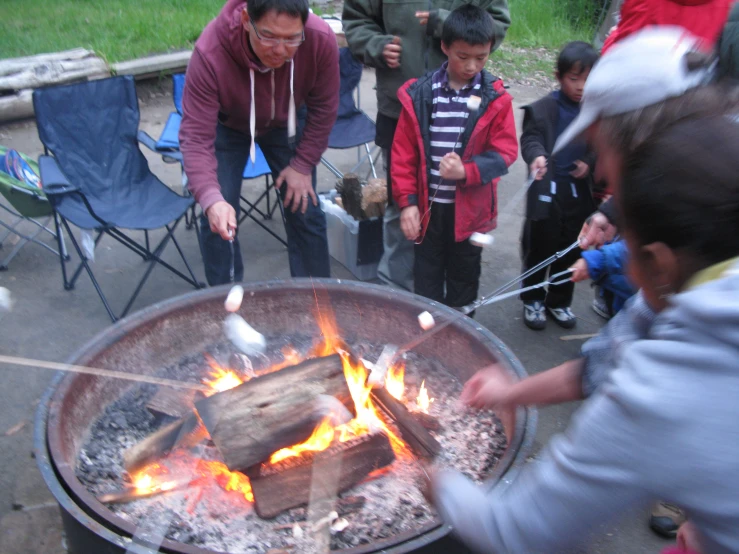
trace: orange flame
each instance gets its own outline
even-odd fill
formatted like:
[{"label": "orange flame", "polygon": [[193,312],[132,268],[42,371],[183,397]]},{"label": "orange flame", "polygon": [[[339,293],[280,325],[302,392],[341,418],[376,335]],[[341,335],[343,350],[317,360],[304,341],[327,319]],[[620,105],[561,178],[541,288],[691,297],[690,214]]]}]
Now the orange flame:
[{"label": "orange flame", "polygon": [[254,498],[250,482],[247,476],[239,472],[231,472],[223,463],[216,461],[209,461],[199,460],[197,470],[202,477],[213,476],[220,487],[229,492],[234,491],[239,493],[243,498],[249,502],[254,502]]},{"label": "orange flame", "polygon": [[212,369],[209,376],[213,379],[203,379],[203,383],[213,389],[213,393],[218,392],[222,392],[234,388],[238,386],[247,380],[238,375],[234,370],[222,367],[217,363],[215,359],[205,353],[205,358]]},{"label": "orange flame", "polygon": [[430,405],[434,400],[434,398],[429,398],[428,392],[425,386],[425,380],[423,380],[416,400],[418,408],[424,413],[428,414],[428,412]]},{"label": "orange flame", "polygon": [[390,367],[387,374],[385,382],[385,387],[389,394],[398,400],[402,400],[405,392],[404,382],[405,364],[401,362]]},{"label": "orange flame", "polygon": [[328,448],[334,440],[335,433],[335,429],[331,422],[330,416],[321,421],[312,434],[306,441],[293,447],[281,449],[272,455],[269,462],[273,464],[277,463],[287,458],[300,455],[304,452],[315,452],[322,451]]}]

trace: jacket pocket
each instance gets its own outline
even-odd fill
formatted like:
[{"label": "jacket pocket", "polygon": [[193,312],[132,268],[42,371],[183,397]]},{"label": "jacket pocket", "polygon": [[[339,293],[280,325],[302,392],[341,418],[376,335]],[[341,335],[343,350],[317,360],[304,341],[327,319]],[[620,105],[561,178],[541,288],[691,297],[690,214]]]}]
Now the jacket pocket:
[{"label": "jacket pocket", "polygon": [[527,192],[526,218],[535,221],[547,219],[551,215],[552,205],[554,200],[549,179],[545,176],[542,180],[534,181]]}]

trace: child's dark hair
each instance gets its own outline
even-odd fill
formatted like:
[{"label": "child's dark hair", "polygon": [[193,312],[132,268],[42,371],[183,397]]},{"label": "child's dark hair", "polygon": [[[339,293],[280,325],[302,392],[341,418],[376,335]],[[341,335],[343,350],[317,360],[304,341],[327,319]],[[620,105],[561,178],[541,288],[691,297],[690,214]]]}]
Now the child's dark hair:
[{"label": "child's dark hair", "polygon": [[472,45],[478,45],[493,44],[495,40],[495,29],[492,17],[484,10],[471,4],[466,4],[453,10],[447,17],[443,25],[441,41],[448,46],[457,41],[462,41]]},{"label": "child's dark hair", "polygon": [[600,57],[591,44],[581,41],[574,41],[567,44],[561,51],[558,57],[557,64],[557,71],[560,77],[571,71],[579,74],[592,68]]},{"label": "child's dark hair", "polygon": [[309,8],[307,0],[249,0],[247,3],[247,12],[252,22],[256,24],[267,12],[272,11],[294,17],[300,17],[304,25],[308,18],[309,12]]},{"label": "child's dark hair", "polygon": [[698,270],[739,255],[739,125],[739,121],[735,114],[717,116],[680,122],[647,140],[626,157],[623,177],[620,187],[620,204],[625,226],[642,246],[660,241],[677,251],[683,251],[696,266],[692,270]]}]

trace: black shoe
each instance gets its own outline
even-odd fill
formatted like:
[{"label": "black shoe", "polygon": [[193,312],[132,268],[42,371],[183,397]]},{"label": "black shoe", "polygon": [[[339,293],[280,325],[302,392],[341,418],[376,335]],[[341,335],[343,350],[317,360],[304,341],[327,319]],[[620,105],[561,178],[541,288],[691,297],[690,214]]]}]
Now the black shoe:
[{"label": "black shoe", "polygon": [[544,307],[542,303],[538,301],[531,303],[524,303],[523,312],[525,325],[533,330],[543,330],[546,325],[546,319]]},{"label": "black shoe", "polygon": [[657,534],[665,538],[675,538],[680,525],[686,521],[685,513],[681,509],[674,505],[660,501],[653,509],[650,516],[649,523],[650,528]]}]

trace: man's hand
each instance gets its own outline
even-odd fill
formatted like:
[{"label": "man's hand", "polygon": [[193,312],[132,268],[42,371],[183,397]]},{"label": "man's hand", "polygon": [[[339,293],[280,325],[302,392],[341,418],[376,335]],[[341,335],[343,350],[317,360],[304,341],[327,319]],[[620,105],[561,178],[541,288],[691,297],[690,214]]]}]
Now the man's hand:
[{"label": "man's hand", "polygon": [[464,386],[460,399],[463,404],[476,409],[498,409],[506,407],[508,403],[507,397],[511,387],[514,383],[513,379],[502,366],[497,365],[493,365],[478,371]]},{"label": "man's hand", "polygon": [[575,169],[569,174],[576,179],[580,179],[584,178],[589,174],[590,170],[589,165],[581,160],[574,161]]},{"label": "man's hand", "polygon": [[440,175],[443,179],[453,181],[466,179],[466,171],[463,163],[459,155],[453,152],[452,152],[445,155],[441,160],[439,169]]},{"label": "man's hand", "polygon": [[430,12],[426,11],[420,11],[415,13],[415,15],[418,19],[420,25],[427,25],[430,13]]},{"label": "man's hand", "polygon": [[309,198],[315,207],[319,204],[312,186],[312,176],[303,174],[288,165],[281,172],[275,182],[275,187],[280,189],[285,182],[287,187],[284,199],[284,206],[296,213],[299,208],[301,213],[305,213],[308,207]]},{"label": "man's hand", "polygon": [[613,240],[617,232],[616,227],[611,224],[604,214],[597,212],[585,221],[578,238],[581,249],[586,249],[590,247],[599,247],[609,241]]},{"label": "man's hand", "polygon": [[394,36],[391,42],[385,45],[382,54],[386,63],[389,68],[394,69],[400,67],[400,60],[402,49],[400,37]]},{"label": "man's hand", "polygon": [[234,238],[236,227],[237,229],[236,214],[234,208],[225,201],[221,200],[214,203],[206,210],[206,215],[212,232],[220,235],[225,240],[230,240]]},{"label": "man's hand", "polygon": [[530,173],[534,175],[534,180],[540,180],[546,175],[547,169],[547,160],[545,156],[539,156],[533,160],[529,167]]},{"label": "man's hand", "polygon": [[418,206],[412,205],[404,208],[401,212],[400,223],[401,229],[408,240],[415,240],[419,237],[421,228],[420,214]]},{"label": "man's hand", "polygon": [[573,272],[571,277],[571,281],[576,282],[583,281],[589,278],[589,274],[587,262],[584,258],[581,258],[570,268]]}]

